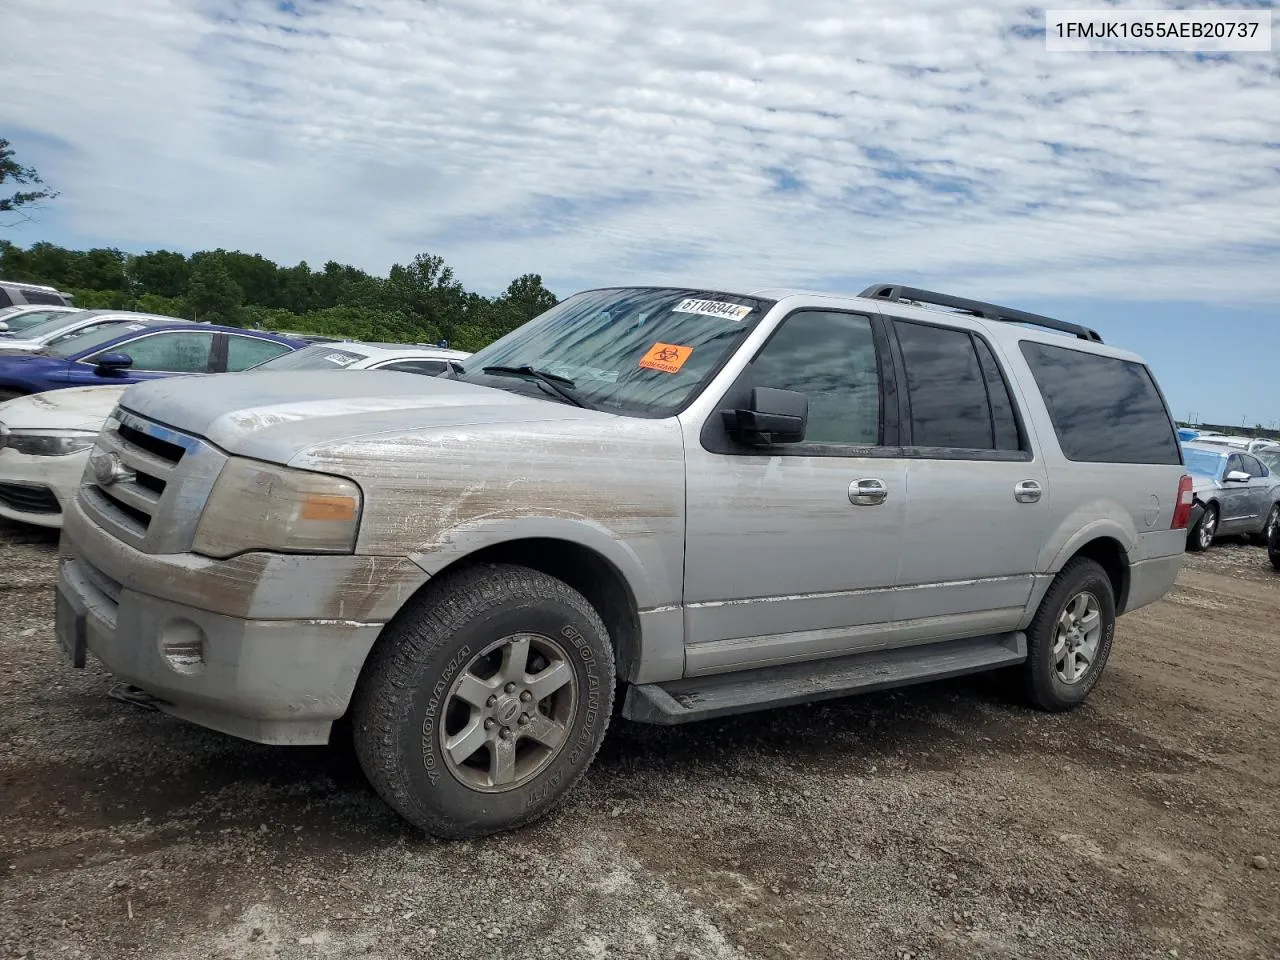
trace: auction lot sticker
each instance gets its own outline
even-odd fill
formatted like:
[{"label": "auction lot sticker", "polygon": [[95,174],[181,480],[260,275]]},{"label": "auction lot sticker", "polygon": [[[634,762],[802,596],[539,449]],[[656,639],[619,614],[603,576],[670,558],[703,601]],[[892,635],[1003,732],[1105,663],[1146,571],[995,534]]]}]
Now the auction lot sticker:
[{"label": "auction lot sticker", "polygon": [[651,348],[639,362],[641,368],[656,370],[673,374],[679,371],[694,351],[692,347],[675,345],[658,342]]},{"label": "auction lot sticker", "polygon": [[750,313],[752,308],[747,306],[718,301],[689,298],[684,300],[675,308],[673,312],[697,314],[732,319],[739,322]]}]

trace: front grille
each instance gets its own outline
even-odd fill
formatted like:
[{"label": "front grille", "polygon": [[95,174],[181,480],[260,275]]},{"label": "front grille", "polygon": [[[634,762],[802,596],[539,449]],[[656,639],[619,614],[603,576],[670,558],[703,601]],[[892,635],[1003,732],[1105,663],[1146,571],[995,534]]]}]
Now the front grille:
[{"label": "front grille", "polygon": [[182,446],[148,434],[125,423],[121,423],[117,429],[118,434],[123,440],[172,464],[177,464],[187,452]]},{"label": "front grille", "polygon": [[0,504],[14,511],[35,514],[57,514],[61,512],[60,504],[50,488],[44,485],[13,482],[0,482]]},{"label": "front grille", "polygon": [[201,511],[226,456],[203,440],[179,432],[119,407],[105,423],[90,458],[81,485],[80,503],[87,515],[103,528],[130,545],[149,553],[179,553],[189,550]]}]

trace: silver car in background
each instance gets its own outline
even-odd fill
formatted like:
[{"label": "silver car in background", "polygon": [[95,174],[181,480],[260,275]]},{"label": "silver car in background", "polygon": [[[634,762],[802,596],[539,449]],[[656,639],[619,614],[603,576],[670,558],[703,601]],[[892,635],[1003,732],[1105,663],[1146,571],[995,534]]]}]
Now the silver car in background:
[{"label": "silver car in background", "polygon": [[1246,535],[1255,543],[1265,544],[1270,533],[1280,520],[1280,475],[1259,457],[1231,446],[1193,441],[1182,444],[1185,467],[1192,477],[1194,502],[1187,544],[1189,551],[1206,550],[1217,536]]}]

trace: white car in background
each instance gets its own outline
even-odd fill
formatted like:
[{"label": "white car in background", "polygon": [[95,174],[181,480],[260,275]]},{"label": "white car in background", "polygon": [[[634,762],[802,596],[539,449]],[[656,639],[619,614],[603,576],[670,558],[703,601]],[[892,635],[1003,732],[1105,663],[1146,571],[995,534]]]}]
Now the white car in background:
[{"label": "white car in background", "polygon": [[117,310],[78,310],[69,312],[65,311],[53,314],[43,321],[12,332],[0,335],[0,354],[35,353],[49,346],[80,336],[86,335],[105,327],[137,320],[143,318],[181,324],[187,322],[180,318]]},{"label": "white car in background", "polygon": [[20,336],[24,330],[53,318],[60,314],[69,314],[83,312],[82,308],[66,306],[33,304],[24,304],[0,308],[0,336]]},{"label": "white car in background", "polygon": [[[127,386],[97,386],[64,389],[25,396],[0,404],[0,517],[46,527],[61,528],[63,505],[76,494],[95,438]],[[281,356],[254,367],[252,371],[376,369],[436,376],[471,354],[436,347],[346,341],[318,344]]]}]

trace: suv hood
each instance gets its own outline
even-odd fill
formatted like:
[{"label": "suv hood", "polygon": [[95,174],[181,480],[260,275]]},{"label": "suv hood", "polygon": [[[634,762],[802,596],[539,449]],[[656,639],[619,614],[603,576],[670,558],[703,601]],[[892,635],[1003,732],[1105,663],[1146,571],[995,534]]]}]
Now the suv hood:
[{"label": "suv hood", "polygon": [[205,438],[229,453],[285,464],[312,446],[385,433],[414,433],[434,428],[535,421],[568,420],[610,416],[570,405],[463,382],[416,374],[382,371],[262,372],[199,378],[172,378],[141,383],[128,388],[119,402],[123,408],[186,433]]}]

